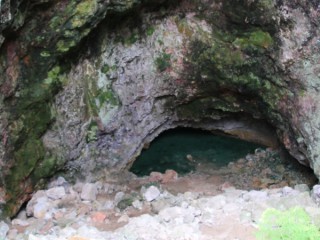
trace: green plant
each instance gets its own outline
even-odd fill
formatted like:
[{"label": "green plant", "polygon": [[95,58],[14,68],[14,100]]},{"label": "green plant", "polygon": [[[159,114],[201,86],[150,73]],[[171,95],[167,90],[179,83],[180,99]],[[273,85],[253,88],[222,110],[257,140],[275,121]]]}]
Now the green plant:
[{"label": "green plant", "polygon": [[299,207],[295,207],[286,211],[282,211],[272,208],[267,209],[262,215],[261,219],[259,223],[259,230],[256,235],[258,240],[315,240],[320,239],[320,231],[316,226],[312,224],[310,217],[303,208]]},{"label": "green plant", "polygon": [[166,54],[168,53],[163,52],[160,56],[156,58],[155,63],[158,70],[158,71],[162,72],[166,70],[166,69],[170,67],[170,64],[171,54]]}]

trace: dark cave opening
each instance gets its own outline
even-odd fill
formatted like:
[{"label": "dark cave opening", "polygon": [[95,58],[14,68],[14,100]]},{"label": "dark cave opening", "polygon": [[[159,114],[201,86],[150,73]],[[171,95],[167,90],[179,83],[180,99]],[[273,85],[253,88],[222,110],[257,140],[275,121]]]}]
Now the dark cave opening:
[{"label": "dark cave opening", "polygon": [[153,171],[164,173],[166,169],[171,169],[182,175],[196,170],[197,164],[210,163],[217,167],[227,166],[231,162],[243,157],[250,153],[252,153],[258,148],[263,148],[263,146],[258,144],[219,134],[213,134],[212,132],[198,129],[180,127],[180,128],[171,129],[164,132],[151,142],[150,146],[142,151],[140,155],[133,164],[130,171],[139,176],[149,175]]},{"label": "dark cave opening", "polygon": [[295,159],[282,147],[272,148],[259,144],[242,140],[237,138],[228,136],[219,132],[214,132],[193,128],[177,127],[163,132],[150,143],[148,147],[142,151],[130,168],[131,172],[140,177],[149,176],[153,172],[158,172],[165,174],[166,170],[174,170],[182,177],[194,174],[209,177],[218,177],[221,181],[230,183],[237,188],[247,190],[254,189],[258,190],[266,188],[276,188],[284,186],[289,186],[293,187],[298,184],[306,184],[311,187],[318,182],[318,181],[311,168],[302,165]]}]

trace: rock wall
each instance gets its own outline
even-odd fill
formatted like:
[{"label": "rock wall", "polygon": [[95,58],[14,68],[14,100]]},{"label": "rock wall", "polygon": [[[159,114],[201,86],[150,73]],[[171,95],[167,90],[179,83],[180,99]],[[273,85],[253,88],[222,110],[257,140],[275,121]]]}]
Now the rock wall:
[{"label": "rock wall", "polygon": [[129,168],[144,146],[165,130],[179,126],[187,126],[223,132],[270,146],[278,145],[278,139],[298,161],[313,168],[316,175],[320,177],[319,142],[319,110],[318,103],[319,65],[319,26],[320,6],[314,1],[239,0],[235,1],[212,0],[194,1],[190,0],[172,1],[151,0],[147,1],[103,0],[43,1],[35,3],[21,0],[11,6],[12,18],[1,25],[0,72],[4,77],[0,79],[0,129],[2,140],[0,147],[1,167],[1,201],[3,205],[3,215],[13,215],[34,190],[44,185],[47,179],[62,170],[72,177],[86,177],[88,181],[103,177],[111,171],[118,171]]}]

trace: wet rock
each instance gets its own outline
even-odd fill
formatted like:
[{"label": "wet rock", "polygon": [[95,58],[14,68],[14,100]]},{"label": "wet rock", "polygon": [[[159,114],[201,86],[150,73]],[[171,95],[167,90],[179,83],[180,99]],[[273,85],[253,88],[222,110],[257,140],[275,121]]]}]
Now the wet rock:
[{"label": "wet rock", "polygon": [[97,192],[97,188],[96,184],[90,183],[86,183],[82,188],[81,195],[82,196],[80,196],[82,200],[93,201],[97,200],[96,199]]},{"label": "wet rock", "polygon": [[142,194],[144,199],[148,202],[150,202],[156,199],[160,196],[161,192],[160,191],[157,187],[153,186],[151,186],[147,188],[143,194]]}]

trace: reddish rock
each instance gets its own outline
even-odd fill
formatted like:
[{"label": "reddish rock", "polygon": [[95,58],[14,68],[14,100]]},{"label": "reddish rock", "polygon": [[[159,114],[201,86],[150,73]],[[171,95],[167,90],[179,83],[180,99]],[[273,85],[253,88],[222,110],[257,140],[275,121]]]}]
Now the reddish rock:
[{"label": "reddish rock", "polygon": [[172,182],[178,179],[178,173],[176,171],[172,170],[169,169],[168,171],[167,169],[163,175],[163,178],[161,182],[163,183],[167,183]]},{"label": "reddish rock", "polygon": [[93,223],[103,223],[107,217],[107,213],[103,212],[95,212],[91,214],[91,219]]},{"label": "reddish rock", "polygon": [[150,174],[149,181],[152,182],[161,182],[163,179],[163,174],[159,172],[151,172]]}]

